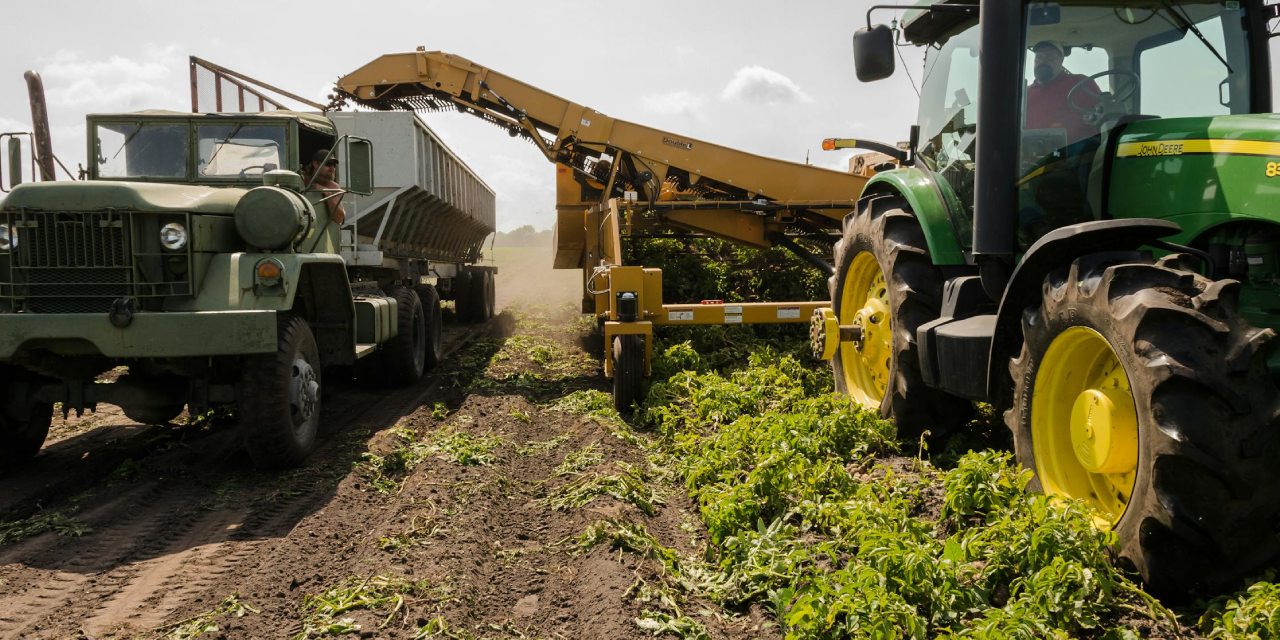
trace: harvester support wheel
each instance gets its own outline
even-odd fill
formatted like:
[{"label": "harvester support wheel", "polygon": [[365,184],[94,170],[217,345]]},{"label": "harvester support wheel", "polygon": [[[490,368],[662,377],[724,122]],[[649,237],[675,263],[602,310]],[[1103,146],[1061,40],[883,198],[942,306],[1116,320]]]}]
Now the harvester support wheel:
[{"label": "harvester support wheel", "polygon": [[394,297],[397,303],[397,335],[382,346],[382,363],[385,368],[388,380],[391,384],[403,386],[414,383],[420,379],[425,369],[429,344],[428,319],[418,295],[412,288],[398,286],[390,289],[387,293],[389,297]]},{"label": "harvester support wheel", "polygon": [[933,263],[919,222],[902,197],[877,194],[860,199],[856,212],[846,222],[843,237],[836,247],[836,274],[828,280],[834,312],[839,325],[853,325],[861,328],[861,341],[840,343],[832,360],[836,389],[865,407],[879,411],[882,417],[894,419],[901,438],[912,439],[928,429],[935,437],[965,423],[973,411],[968,402],[927,386],[921,375],[915,330],[921,325],[940,317],[943,275]]},{"label": "harvester support wheel", "polygon": [[642,386],[645,354],[644,337],[637,335],[621,335],[614,338],[612,346],[613,354],[613,396],[615,408],[621,413],[630,413],[635,403],[639,400]]},{"label": "harvester support wheel", "polygon": [[19,367],[0,365],[0,476],[33,458],[38,454],[47,436],[52,420],[52,403],[38,403],[28,400],[32,385],[39,378]]},{"label": "harvester support wheel", "polygon": [[427,342],[425,354],[425,369],[429,370],[439,364],[443,357],[442,340],[442,314],[440,296],[434,285],[422,284],[415,288],[423,308],[427,325]]},{"label": "harvester support wheel", "polygon": [[472,295],[473,289],[472,283],[473,275],[471,271],[460,268],[452,280],[452,286],[455,314],[455,323],[464,324],[472,322],[471,310],[473,305],[470,300]]},{"label": "harvester support wheel", "polygon": [[489,293],[492,286],[492,274],[487,270],[480,269],[472,271],[471,282],[471,290],[468,296],[468,316],[470,321],[474,323],[482,323],[488,321],[492,315],[492,307],[490,303]]},{"label": "harvester support wheel", "polygon": [[1280,506],[1280,441],[1274,434],[1280,419],[1280,398],[1266,368],[1264,348],[1275,333],[1249,325],[1237,312],[1238,281],[1210,281],[1175,254],[1154,264],[1144,252],[1113,252],[1086,255],[1046,276],[1040,303],[1022,313],[1023,349],[1009,364],[1015,399],[1004,417],[1013,434],[1019,463],[1034,473],[1030,489],[1086,501],[1096,509],[1095,524],[1117,533],[1120,560],[1136,569],[1152,593],[1181,598],[1217,591],[1260,566],[1280,550],[1274,529]]},{"label": "harvester support wheel", "polygon": [[287,313],[277,313],[278,342],[277,353],[253,357],[245,363],[241,376],[241,433],[247,450],[256,467],[269,469],[296,466],[308,456],[314,445],[321,412],[321,372],[318,347],[306,320]]}]

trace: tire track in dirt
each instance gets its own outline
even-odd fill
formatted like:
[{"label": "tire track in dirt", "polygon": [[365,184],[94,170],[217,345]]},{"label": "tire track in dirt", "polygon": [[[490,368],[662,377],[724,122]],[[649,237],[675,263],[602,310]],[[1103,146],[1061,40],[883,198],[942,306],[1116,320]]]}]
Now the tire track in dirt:
[{"label": "tire track in dirt", "polygon": [[[0,640],[34,635],[63,637],[79,633],[93,638],[130,628],[135,632],[160,626],[170,614],[195,600],[221,581],[256,569],[270,559],[271,551],[307,513],[317,510],[332,495],[303,474],[317,475],[343,465],[349,437],[367,426],[389,426],[440,385],[444,377],[431,374],[423,383],[394,391],[366,390],[348,384],[336,390],[322,433],[325,437],[308,466],[292,475],[273,496],[255,495],[254,487],[243,487],[226,499],[241,501],[240,508],[199,508],[221,476],[235,478],[236,467],[226,463],[239,449],[233,428],[201,444],[202,451],[177,456],[172,467],[194,458],[192,473],[131,488],[77,515],[93,532],[72,541],[47,532],[0,551],[0,567],[13,564],[29,586],[6,595],[0,586]],[[485,326],[464,331],[446,348],[449,355],[495,327]]]}]

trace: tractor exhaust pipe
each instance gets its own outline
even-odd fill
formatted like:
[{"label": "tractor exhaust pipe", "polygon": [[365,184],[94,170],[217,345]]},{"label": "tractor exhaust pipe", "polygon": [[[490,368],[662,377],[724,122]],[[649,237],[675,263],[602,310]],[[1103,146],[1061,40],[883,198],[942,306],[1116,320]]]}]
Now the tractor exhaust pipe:
[{"label": "tractor exhaust pipe", "polygon": [[36,71],[28,70],[24,75],[28,86],[33,128],[33,133],[32,137],[35,149],[36,163],[39,168],[41,181],[55,181],[55,159],[52,148],[49,121],[42,79]]}]

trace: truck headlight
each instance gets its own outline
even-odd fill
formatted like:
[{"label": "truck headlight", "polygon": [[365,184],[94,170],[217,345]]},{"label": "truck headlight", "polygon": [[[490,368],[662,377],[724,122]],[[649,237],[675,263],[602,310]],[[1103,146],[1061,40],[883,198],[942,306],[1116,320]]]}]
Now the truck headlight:
[{"label": "truck headlight", "polygon": [[16,248],[18,243],[18,235],[13,227],[8,225],[0,225],[0,251],[8,251]]},{"label": "truck headlight", "polygon": [[188,240],[187,231],[181,223],[171,222],[163,226],[160,231],[160,241],[164,248],[169,250],[176,251],[185,248]]}]

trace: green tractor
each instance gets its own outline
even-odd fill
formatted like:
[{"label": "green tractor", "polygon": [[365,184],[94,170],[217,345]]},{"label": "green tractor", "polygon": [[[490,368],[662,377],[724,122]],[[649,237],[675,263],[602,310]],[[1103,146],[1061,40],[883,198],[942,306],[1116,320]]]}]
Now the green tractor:
[{"label": "green tractor", "polygon": [[[896,168],[875,175],[845,222],[830,283],[832,309],[819,309],[812,320],[815,352],[831,360],[838,388],[897,422],[902,433],[953,429],[969,415],[969,401],[988,402],[1001,412],[1012,432],[1019,464],[1034,472],[1031,489],[1091,503],[1099,526],[1116,532],[1120,565],[1136,570],[1151,591],[1175,596],[1222,588],[1267,564],[1280,548],[1280,118],[1272,114],[1267,23],[1280,13],[1260,0],[1060,1],[1056,2],[945,1],[911,7],[883,6],[868,11],[868,26],[853,36],[857,75],[864,83],[891,76],[896,46],[924,47],[918,122]],[[908,9],[901,24],[871,26],[871,12],[883,8]]]}]

